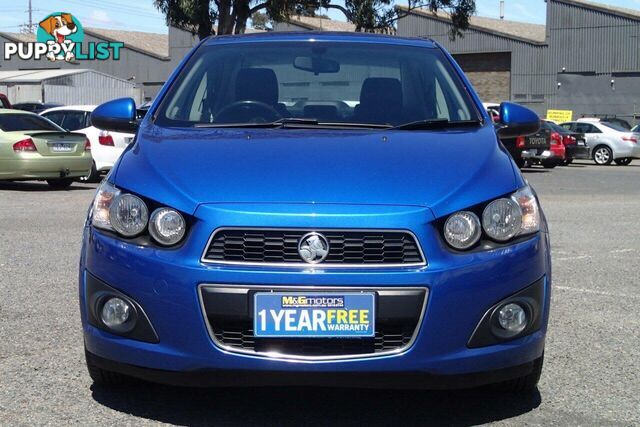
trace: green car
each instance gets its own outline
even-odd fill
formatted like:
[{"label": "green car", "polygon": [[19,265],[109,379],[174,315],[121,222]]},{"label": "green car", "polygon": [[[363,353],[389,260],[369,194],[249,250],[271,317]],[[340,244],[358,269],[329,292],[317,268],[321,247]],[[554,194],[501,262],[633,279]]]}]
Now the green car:
[{"label": "green car", "polygon": [[0,109],[0,180],[46,180],[50,187],[59,189],[68,187],[76,179],[87,175],[92,167],[92,160],[89,141],[84,134],[68,132],[47,119],[30,112],[8,109]]}]

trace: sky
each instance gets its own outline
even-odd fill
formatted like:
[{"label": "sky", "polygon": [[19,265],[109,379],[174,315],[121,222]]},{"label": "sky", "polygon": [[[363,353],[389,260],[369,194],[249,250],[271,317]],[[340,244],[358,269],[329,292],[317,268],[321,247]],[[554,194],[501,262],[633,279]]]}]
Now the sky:
[{"label": "sky", "polygon": [[[83,26],[149,32],[166,33],[167,29],[163,16],[153,6],[153,0],[32,0],[33,11],[33,20],[36,24],[49,13],[63,11],[71,13],[81,22]],[[541,24],[545,24],[545,0],[505,0],[505,19]],[[28,0],[1,0],[0,5],[0,32],[16,32],[20,30],[20,25],[28,22]],[[500,0],[476,0],[477,15],[498,18]],[[600,3],[635,9],[640,9],[640,0],[599,0]],[[329,14],[333,19],[344,20],[339,11],[331,10]],[[400,0],[399,5],[404,2]]]}]

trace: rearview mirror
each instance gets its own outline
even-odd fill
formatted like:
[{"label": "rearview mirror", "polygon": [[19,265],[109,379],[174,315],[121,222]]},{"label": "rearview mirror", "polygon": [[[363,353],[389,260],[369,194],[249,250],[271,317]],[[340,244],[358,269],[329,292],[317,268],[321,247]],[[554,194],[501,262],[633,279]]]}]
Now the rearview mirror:
[{"label": "rearview mirror", "polygon": [[340,71],[340,65],[337,61],[320,57],[321,56],[300,56],[295,58],[293,64],[294,68],[306,71],[312,72],[315,74],[336,73]]},{"label": "rearview mirror", "polygon": [[528,108],[518,104],[507,102],[503,102],[500,106],[500,121],[497,127],[497,133],[500,138],[514,138],[520,136],[526,136],[536,133],[540,128],[540,119],[536,113]]},{"label": "rearview mirror", "polygon": [[91,122],[94,127],[103,130],[127,133],[135,133],[138,128],[138,124],[136,120],[136,106],[135,101],[131,98],[120,98],[102,104],[95,108],[91,115]]}]

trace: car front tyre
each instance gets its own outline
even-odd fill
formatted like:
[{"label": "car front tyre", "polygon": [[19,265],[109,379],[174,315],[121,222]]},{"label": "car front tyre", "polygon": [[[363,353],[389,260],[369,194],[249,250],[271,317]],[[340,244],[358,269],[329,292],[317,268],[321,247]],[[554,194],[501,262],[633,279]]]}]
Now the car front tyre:
[{"label": "car front tyre", "polygon": [[526,393],[535,390],[538,384],[542,372],[544,357],[544,353],[541,357],[535,360],[533,370],[527,375],[494,385],[496,389],[502,392],[507,392]]},{"label": "car front tyre", "polygon": [[632,161],[632,158],[622,158],[620,159],[616,159],[614,160],[617,165],[621,166],[625,166],[629,165]]},{"label": "car front tyre", "polygon": [[612,151],[609,147],[604,145],[601,145],[594,148],[593,157],[594,162],[598,165],[610,165],[613,160],[613,155]]},{"label": "car front tyre", "polygon": [[46,180],[46,181],[51,189],[57,190],[61,190],[66,189],[74,182],[73,178],[62,178],[58,179],[50,179]]},{"label": "car front tyre", "polygon": [[132,383],[133,378],[114,372],[103,369],[95,365],[91,360],[91,356],[85,348],[85,359],[87,368],[90,376],[94,384],[104,386],[115,386]]}]

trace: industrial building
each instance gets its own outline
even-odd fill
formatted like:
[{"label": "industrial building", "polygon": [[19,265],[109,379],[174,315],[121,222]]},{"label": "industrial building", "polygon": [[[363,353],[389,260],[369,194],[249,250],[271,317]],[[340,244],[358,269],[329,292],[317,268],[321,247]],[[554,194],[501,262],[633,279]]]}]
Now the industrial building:
[{"label": "industrial building", "polygon": [[[4,55],[0,55],[0,71],[47,70],[68,70],[91,69],[118,79],[129,81],[137,88],[134,98],[140,102],[152,99],[163,85],[171,70],[171,61],[169,55],[168,38],[166,34],[104,29],[84,28],[85,42],[124,42],[124,46],[120,51],[120,60],[93,60],[77,61],[69,63],[62,61],[51,62],[45,59],[35,60],[24,60],[14,56],[9,60],[4,60]],[[0,47],[6,42],[34,42],[36,37],[32,34],[7,33],[3,32],[0,35]],[[54,102],[46,98],[25,99],[21,98],[15,99],[10,96],[11,102],[35,101]],[[94,87],[96,91],[102,90],[102,87]],[[89,103],[88,100],[82,103]]]},{"label": "industrial building", "polygon": [[414,10],[398,22],[397,34],[401,36],[426,37],[436,40],[449,50],[469,76],[485,102],[509,100],[527,105],[543,116],[550,109],[571,110],[574,119],[585,116],[617,116],[632,123],[640,119],[640,11],[609,6],[582,0],[547,0],[546,25],[536,25],[490,18],[472,17],[470,29],[461,37],[450,39],[451,21],[445,13],[435,14],[426,10]]},{"label": "industrial building", "polygon": [[50,69],[42,70],[30,69],[32,70],[8,71],[0,71],[0,93],[6,94],[11,101],[15,103],[42,100],[51,103],[57,103],[65,105],[82,104],[99,104],[120,97],[137,97],[138,93],[134,83],[128,80],[122,79],[93,70],[87,69]]}]

